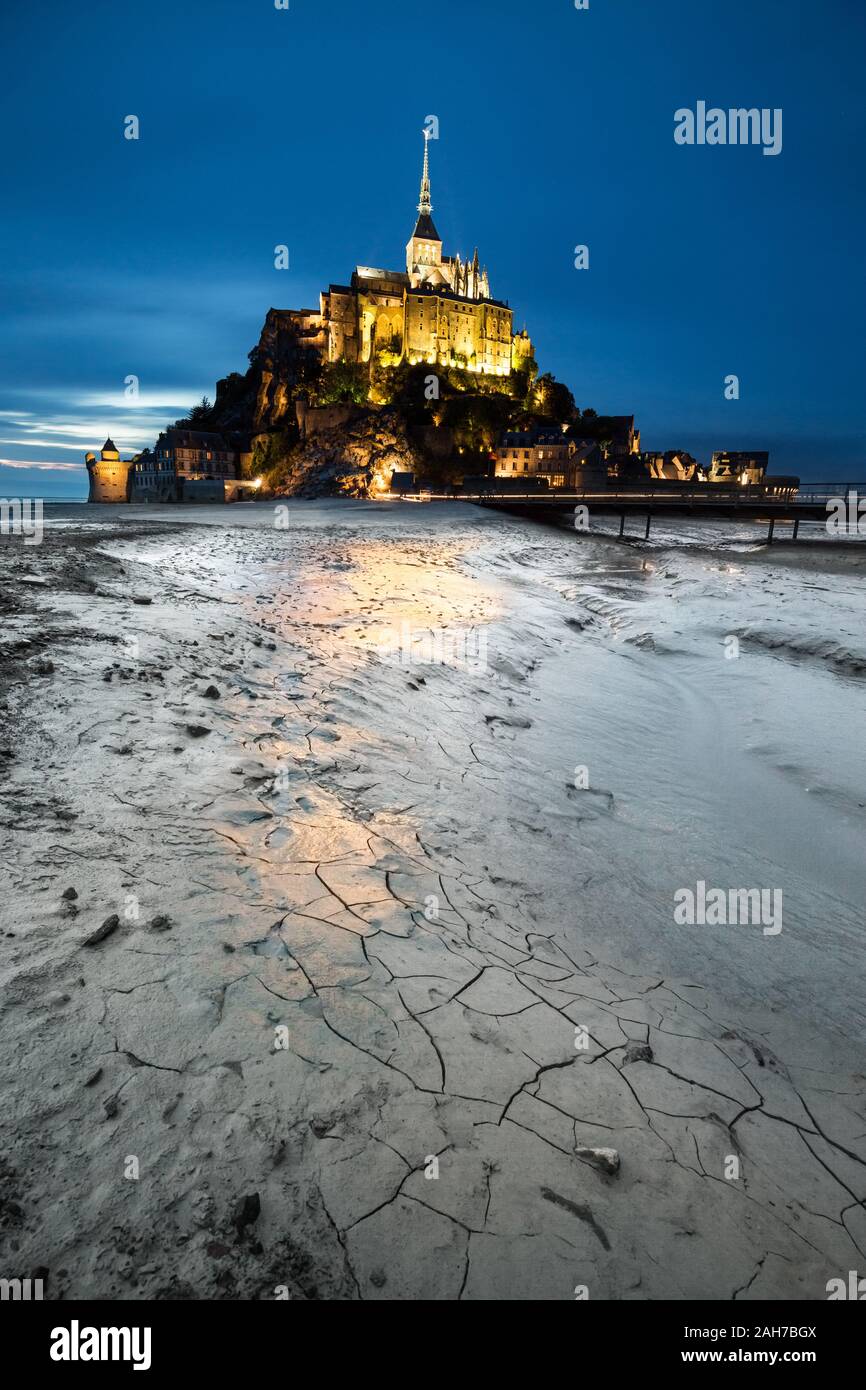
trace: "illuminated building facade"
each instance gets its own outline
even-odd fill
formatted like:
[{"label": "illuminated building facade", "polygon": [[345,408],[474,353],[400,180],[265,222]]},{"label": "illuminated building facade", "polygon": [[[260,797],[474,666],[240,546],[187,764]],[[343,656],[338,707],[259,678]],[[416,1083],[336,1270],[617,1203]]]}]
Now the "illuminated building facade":
[{"label": "illuminated building facade", "polygon": [[507,431],[501,436],[496,448],[494,473],[497,478],[516,479],[524,475],[528,478],[544,478],[552,489],[598,486],[604,487],[608,479],[599,444],[595,440],[574,439],[568,436],[563,426],[548,426],[525,431]]},{"label": "illuminated building facade", "polygon": [[308,348],[326,362],[368,362],[374,359],[388,366],[405,361],[453,366],[487,375],[508,376],[513,370],[531,370],[534,365],[532,343],[525,331],[514,335],[512,312],[507,303],[491,297],[488,273],[479,263],[477,248],[471,261],[443,254],[443,243],[433,221],[429,169],[429,139],[426,133],[417,221],[406,248],[406,271],[394,271],[358,265],[348,285],[331,285],[321,296],[320,310],[270,311]]},{"label": "illuminated building facade", "polygon": [[717,451],[713,453],[709,474],[709,482],[713,484],[720,483],[725,484],[754,485],[762,483],[768,466],[769,455],[767,451]]}]

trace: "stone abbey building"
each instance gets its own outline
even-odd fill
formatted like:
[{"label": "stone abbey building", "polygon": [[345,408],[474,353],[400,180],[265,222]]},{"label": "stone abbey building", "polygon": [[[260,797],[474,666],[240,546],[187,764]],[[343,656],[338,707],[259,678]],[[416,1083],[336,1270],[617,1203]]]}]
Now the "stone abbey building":
[{"label": "stone abbey building", "polygon": [[443,243],[433,221],[429,169],[429,137],[426,133],[417,221],[406,248],[406,272],[357,266],[348,285],[332,285],[320,295],[320,310],[270,310],[268,317],[271,333],[283,331],[296,340],[298,352],[313,352],[321,361],[363,363],[375,358],[389,366],[404,361],[455,366],[483,374],[505,376],[530,364],[534,350],[526,331],[514,335],[512,311],[506,302],[492,298],[487,271],[480,266],[477,249],[471,261],[443,254]]}]

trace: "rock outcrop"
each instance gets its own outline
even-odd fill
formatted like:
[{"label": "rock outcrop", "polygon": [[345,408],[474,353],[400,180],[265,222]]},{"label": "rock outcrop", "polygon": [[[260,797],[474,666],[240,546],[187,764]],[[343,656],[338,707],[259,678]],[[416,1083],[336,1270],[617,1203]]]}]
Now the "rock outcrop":
[{"label": "rock outcrop", "polygon": [[318,375],[318,358],[310,336],[303,334],[285,311],[269,309],[258,342],[249,355],[250,366],[245,374],[235,372],[217,382],[215,403],[212,413],[212,427],[245,429],[259,431],[294,427],[294,401]]},{"label": "rock outcrop", "polygon": [[277,489],[280,493],[310,498],[337,494],[363,498],[388,491],[393,471],[418,473],[423,461],[409,438],[405,421],[397,407],[383,409],[362,411],[356,420],[308,435],[293,451],[282,470]]}]

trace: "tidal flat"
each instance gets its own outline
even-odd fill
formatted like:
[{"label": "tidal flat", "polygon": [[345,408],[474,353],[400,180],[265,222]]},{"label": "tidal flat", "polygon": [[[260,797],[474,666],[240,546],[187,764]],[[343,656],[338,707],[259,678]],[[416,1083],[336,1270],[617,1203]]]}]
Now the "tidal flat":
[{"label": "tidal flat", "polygon": [[[3,1076],[0,1242],[5,1277],[43,1277],[48,1299],[817,1299],[866,1259],[866,984],[863,973],[866,752],[860,733],[866,672],[866,568],[858,551],[755,547],[748,538],[669,528],[647,546],[558,530],[462,504],[291,503],[282,530],[266,503],[230,508],[48,507],[42,545],[0,537],[0,818],[5,833],[0,904],[0,1066]],[[778,933],[755,922],[677,921],[677,895],[700,886],[781,894]]]}]

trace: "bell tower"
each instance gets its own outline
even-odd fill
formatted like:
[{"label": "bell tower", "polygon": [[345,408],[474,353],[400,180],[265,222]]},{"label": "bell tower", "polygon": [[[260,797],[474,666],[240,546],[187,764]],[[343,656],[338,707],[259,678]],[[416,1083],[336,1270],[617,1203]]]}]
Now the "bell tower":
[{"label": "bell tower", "polygon": [[[429,170],[429,132],[425,129],[423,133],[425,142],[419,203],[417,208],[418,216],[413,234],[407,245],[407,272],[413,285],[418,285],[429,279],[434,268],[441,266],[442,256],[442,241],[433,222]],[[442,278],[441,274],[434,276],[437,281]]]}]

